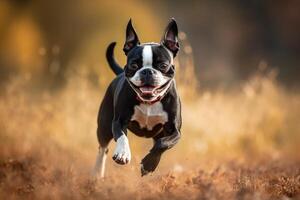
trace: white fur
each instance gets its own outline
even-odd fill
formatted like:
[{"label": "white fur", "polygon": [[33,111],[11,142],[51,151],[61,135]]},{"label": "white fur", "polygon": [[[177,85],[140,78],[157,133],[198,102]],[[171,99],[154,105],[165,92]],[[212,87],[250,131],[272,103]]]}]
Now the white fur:
[{"label": "white fur", "polygon": [[156,125],[160,123],[163,124],[168,121],[168,114],[163,109],[162,103],[161,102],[157,102],[153,104],[145,104],[141,103],[140,105],[136,105],[134,108],[134,113],[131,119],[133,121],[137,121],[139,124],[141,128],[147,128],[147,130],[151,131],[154,127]]},{"label": "white fur", "polygon": [[97,156],[95,166],[93,171],[93,175],[97,178],[103,178],[105,173],[105,165],[107,156],[106,149],[104,148],[100,148]]},{"label": "white fur", "polygon": [[131,159],[131,153],[127,136],[124,134],[117,139],[116,149],[115,147],[114,157],[116,157],[116,160],[120,160],[124,162],[125,163],[127,159],[128,163],[129,163]]},{"label": "white fur", "polygon": [[143,59],[143,65],[144,69],[146,67],[152,67],[153,59],[153,54],[151,45],[145,45],[143,49],[142,55]]}]

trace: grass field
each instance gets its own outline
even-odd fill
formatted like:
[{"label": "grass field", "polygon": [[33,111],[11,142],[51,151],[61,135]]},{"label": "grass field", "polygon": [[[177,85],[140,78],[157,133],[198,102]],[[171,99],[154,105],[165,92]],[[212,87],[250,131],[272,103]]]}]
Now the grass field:
[{"label": "grass field", "polygon": [[[195,89],[197,84],[194,77],[189,77],[190,72],[178,73],[178,87],[182,97],[183,107],[183,121],[182,138],[178,144],[164,155],[158,169],[151,175],[141,178],[139,164],[144,155],[149,151],[152,141],[129,134],[129,139],[133,156],[132,162],[126,166],[119,166],[110,158],[107,163],[107,175],[104,181],[95,181],[90,176],[97,152],[96,127],[97,112],[104,91],[90,82],[84,73],[73,75],[63,89],[53,92],[37,92],[31,85],[30,76],[16,76],[8,82],[0,100],[0,199],[151,199],[300,199],[300,161],[299,157],[300,131],[299,119],[300,115],[300,95],[283,88],[277,83],[275,71],[262,66],[253,77],[233,88],[210,91]],[[108,158],[112,156],[114,145],[112,142]]]}]

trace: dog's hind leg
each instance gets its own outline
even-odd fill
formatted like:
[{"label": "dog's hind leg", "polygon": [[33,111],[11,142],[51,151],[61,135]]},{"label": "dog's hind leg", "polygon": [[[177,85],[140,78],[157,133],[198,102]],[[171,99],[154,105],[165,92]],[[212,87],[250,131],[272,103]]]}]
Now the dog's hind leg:
[{"label": "dog's hind leg", "polygon": [[97,137],[99,145],[99,149],[96,160],[95,165],[93,172],[93,175],[97,178],[103,178],[105,173],[105,167],[108,150],[108,146],[110,142],[113,137],[112,131],[113,109],[113,99],[111,93],[114,91],[111,91],[111,86],[110,86],[107,91],[105,96],[100,106],[97,122],[98,127],[97,128]]},{"label": "dog's hind leg", "polygon": [[105,168],[106,160],[108,152],[108,147],[109,143],[112,138],[112,133],[108,131],[106,131],[104,130],[108,128],[104,126],[104,127],[100,125],[97,131],[99,146],[98,154],[97,155],[95,165],[93,171],[93,176],[97,178],[103,178],[105,174]]},{"label": "dog's hind leg", "polygon": [[105,167],[106,161],[108,150],[109,149],[105,147],[101,147],[100,145],[99,150],[99,151],[96,158],[96,162],[93,170],[93,176],[97,178],[104,178],[105,172]]},{"label": "dog's hind leg", "polygon": [[108,152],[108,146],[110,142],[113,137],[111,130],[111,121],[108,120],[112,118],[110,115],[109,118],[99,118],[98,126],[97,131],[97,136],[99,145],[99,149],[97,155],[95,165],[93,171],[93,176],[96,178],[103,178],[105,174],[105,168],[106,160]]}]

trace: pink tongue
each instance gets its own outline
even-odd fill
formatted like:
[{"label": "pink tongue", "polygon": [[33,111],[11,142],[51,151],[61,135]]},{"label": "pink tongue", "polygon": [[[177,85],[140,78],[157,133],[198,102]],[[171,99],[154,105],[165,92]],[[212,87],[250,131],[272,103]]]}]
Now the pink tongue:
[{"label": "pink tongue", "polygon": [[141,93],[153,93],[154,89],[153,87],[142,87],[139,89],[143,92]]}]

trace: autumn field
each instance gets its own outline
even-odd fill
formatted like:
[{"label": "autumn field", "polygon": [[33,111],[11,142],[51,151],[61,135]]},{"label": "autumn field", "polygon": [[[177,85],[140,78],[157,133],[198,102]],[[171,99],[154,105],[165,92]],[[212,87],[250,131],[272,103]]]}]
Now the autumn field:
[{"label": "autumn field", "polygon": [[98,109],[104,90],[96,86],[87,77],[86,71],[79,71],[70,76],[64,88],[55,92],[33,92],[30,75],[19,75],[11,78],[4,88],[0,102],[0,199],[151,199],[300,199],[300,164],[299,153],[300,137],[299,133],[300,95],[281,86],[276,80],[277,72],[262,62],[258,67],[257,72],[249,79],[230,89],[202,90],[190,71],[194,70],[190,62],[189,67],[182,68],[178,63],[178,88],[181,94],[183,107],[183,121],[182,138],[177,146],[165,153],[157,170],[146,177],[141,177],[139,165],[140,161],[150,148],[153,141],[137,137],[129,132],[129,139],[133,156],[132,162],[126,166],[117,165],[111,158],[114,146],[113,141],[110,146],[109,158],[107,164],[107,175],[104,180],[95,180],[90,175],[97,154],[96,121]]},{"label": "autumn field", "polygon": [[[150,200],[154,199],[221,200],[300,200],[300,37],[300,1],[213,1],[209,0],[193,1],[166,1],[68,0],[35,1],[31,0],[0,0],[0,200],[21,199],[127,199]],[[174,17],[178,23],[180,51],[175,59],[176,73],[176,85],[181,98],[183,124],[180,142],[162,156],[160,164],[154,173],[141,177],[140,162],[152,147],[152,140],[138,137],[128,132],[132,161],[127,165],[117,165],[112,158],[116,142],[110,142],[105,179],[97,180],[91,176],[98,149],[96,133],[98,109],[108,85],[115,76],[108,66],[105,57],[106,48],[111,42],[116,41],[115,57],[121,66],[125,66],[126,58],[123,51],[127,22],[131,20],[141,42],[160,42],[169,19]]]}]

